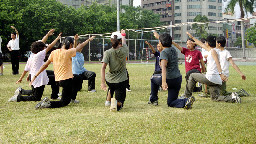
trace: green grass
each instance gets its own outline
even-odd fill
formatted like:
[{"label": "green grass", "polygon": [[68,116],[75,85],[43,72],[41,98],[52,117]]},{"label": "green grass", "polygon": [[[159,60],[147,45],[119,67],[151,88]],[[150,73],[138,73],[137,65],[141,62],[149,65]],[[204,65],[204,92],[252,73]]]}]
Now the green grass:
[{"label": "green grass", "polygon": [[[255,88],[256,82],[255,74],[256,66],[239,66],[247,77],[247,81],[242,80],[232,67],[230,70],[230,76],[227,87],[230,92],[234,87],[246,89],[251,95],[250,97],[242,97],[242,104],[236,104],[220,102],[214,102],[207,98],[203,98],[197,97],[198,93],[194,93],[196,100],[191,110],[187,110],[167,107],[167,92],[162,90],[159,94],[159,106],[151,106],[147,104],[149,98],[150,88],[150,78],[154,69],[154,64],[126,64],[130,75],[130,81],[132,92],[128,92],[124,107],[120,112],[111,112],[104,105],[106,93],[100,89],[100,74],[101,64],[86,64],[87,69],[96,72],[96,93],[87,93],[87,82],[84,82],[82,91],[78,93],[79,104],[71,104],[63,108],[35,110],[34,107],[37,102],[7,102],[18,86],[21,86],[26,89],[30,88],[24,78],[23,84],[17,85],[14,83],[19,79],[19,75],[12,76],[11,71],[11,65],[6,63],[4,71],[4,76],[0,76],[0,143],[256,143],[256,134],[255,130],[256,124],[256,105]],[[180,69],[183,76],[182,88],[180,94],[184,91],[185,84],[184,77],[184,65],[180,65]],[[46,86],[43,97],[50,97],[51,91],[50,86]],[[25,64],[20,64],[20,73],[24,68]]]}]

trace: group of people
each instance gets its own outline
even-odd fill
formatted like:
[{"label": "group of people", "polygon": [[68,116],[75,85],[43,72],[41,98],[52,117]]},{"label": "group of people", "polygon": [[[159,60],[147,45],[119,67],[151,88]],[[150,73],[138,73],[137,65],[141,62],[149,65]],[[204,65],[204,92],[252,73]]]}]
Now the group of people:
[{"label": "group of people", "polygon": [[[187,33],[190,38],[187,41],[187,48],[184,48],[172,41],[172,37],[165,33],[160,35],[154,31],[154,35],[159,41],[156,51],[150,43],[146,42],[152,50],[156,58],[155,66],[155,70],[151,79],[151,91],[148,104],[158,105],[158,89],[168,90],[167,106],[171,107],[191,109],[196,98],[191,93],[199,90],[195,88],[198,81],[202,84],[206,84],[209,90],[212,100],[216,101],[235,102],[240,103],[242,94],[249,94],[244,91],[240,96],[236,93],[228,93],[226,90],[226,82],[229,75],[229,62],[241,76],[244,81],[246,77],[240,70],[233,61],[232,57],[228,51],[224,49],[226,42],[225,38],[221,36],[217,38],[214,36],[208,36],[205,44],[195,38],[189,33]],[[50,45],[46,46],[45,44],[49,36],[53,35],[54,28],[45,35],[41,41],[34,42],[31,46],[32,54],[28,60],[23,73],[20,78],[16,83],[20,83],[28,71],[30,83],[32,90],[29,96],[22,96],[27,92],[20,88],[16,90],[15,95],[8,100],[11,101],[40,101],[46,84],[52,86],[52,94],[51,99],[60,99],[53,101],[46,97],[36,105],[36,109],[43,108],[56,108],[66,106],[71,102],[76,103],[80,102],[76,99],[77,93],[82,87],[83,80],[88,80],[88,91],[95,92],[95,72],[88,71],[83,67],[84,63],[84,57],[81,51],[89,41],[92,41],[95,37],[93,36],[85,41],[78,44],[79,35],[75,35],[74,38],[68,37],[65,38],[60,48],[52,51],[51,50],[61,37],[61,33]],[[112,48],[104,52],[101,71],[101,89],[107,91],[105,106],[110,106],[110,111],[118,111],[123,108],[126,97],[126,90],[129,86],[129,79],[128,72],[126,68],[126,58],[128,54],[128,48],[125,37],[126,35],[124,29],[120,32],[116,32],[112,33],[111,38]],[[182,78],[178,64],[178,54],[176,50],[172,45],[178,48],[181,53],[185,55],[186,86],[183,98],[178,98],[179,92],[181,88]],[[197,44],[208,52],[207,61],[207,71],[201,52],[195,49]],[[46,71],[46,67],[53,62],[53,71]],[[63,88],[62,93],[62,97],[58,98],[57,94],[59,90],[59,86]],[[46,62],[44,61],[45,57],[48,52],[51,54]],[[109,66],[109,71],[106,73],[106,66]]]},{"label": "group of people", "polygon": [[[248,96],[249,94],[243,89],[239,90],[241,91],[231,93],[226,91],[226,82],[229,76],[229,63],[231,63],[232,67],[238,72],[244,81],[247,77],[242,73],[238,67],[232,59],[230,52],[225,49],[226,41],[225,37],[221,36],[217,38],[214,36],[208,36],[206,41],[204,43],[197,39],[187,32],[187,35],[190,37],[187,41],[187,48],[184,48],[172,41],[172,38],[167,34],[163,34],[159,36],[158,33],[154,32],[154,36],[159,40],[159,44],[156,46],[160,53],[160,56],[154,49],[150,43],[146,42],[149,46],[156,57],[155,70],[154,74],[151,78],[151,91],[149,100],[148,104],[158,105],[158,90],[161,85],[163,90],[168,90],[167,106],[171,107],[191,109],[194,102],[196,98],[191,93],[201,91],[201,89],[196,88],[196,83],[198,82],[206,85],[209,89],[210,96],[212,100],[216,101],[220,101],[236,103],[241,103],[241,96]],[[172,47],[172,43],[183,54],[185,55],[186,86],[185,88],[184,97],[178,97],[179,91],[180,91],[182,78],[178,66],[178,58],[177,51]],[[196,45],[199,45],[203,49],[204,49],[208,52],[205,55],[206,60],[204,61],[203,57],[200,51],[195,49]],[[159,60],[161,67],[161,73],[157,72]],[[207,66],[207,70],[205,67],[205,61]],[[207,87],[205,90],[207,94]]]}]

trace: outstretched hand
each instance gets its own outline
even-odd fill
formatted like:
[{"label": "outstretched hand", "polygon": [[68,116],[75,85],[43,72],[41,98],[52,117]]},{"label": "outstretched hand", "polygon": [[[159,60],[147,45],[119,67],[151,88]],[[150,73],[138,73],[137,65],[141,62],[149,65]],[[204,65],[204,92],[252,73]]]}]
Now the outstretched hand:
[{"label": "outstretched hand", "polygon": [[120,34],[125,33],[125,30],[122,29],[121,32],[122,33]]},{"label": "outstretched hand", "polygon": [[149,45],[148,41],[145,41],[146,44]]},{"label": "outstretched hand", "polygon": [[22,79],[20,79],[15,83],[17,84],[22,82]]},{"label": "outstretched hand", "polygon": [[155,38],[158,39],[159,39],[159,35],[155,30],[153,33]]},{"label": "outstretched hand", "polygon": [[94,36],[93,36],[88,39],[90,41],[91,41],[96,37]]},{"label": "outstretched hand", "polygon": [[224,81],[228,81],[228,77],[227,77],[223,74],[220,75],[220,76],[223,82]]},{"label": "outstretched hand", "polygon": [[13,26],[11,26],[12,29],[17,29]]},{"label": "outstretched hand", "polygon": [[163,82],[162,84],[162,88],[163,90],[167,90],[168,88],[168,86],[166,82]]},{"label": "outstretched hand", "polygon": [[188,32],[185,33],[191,38],[193,38],[193,36]]},{"label": "outstretched hand", "polygon": [[54,34],[55,29],[52,29],[48,32],[48,36],[50,36]]},{"label": "outstretched hand", "polygon": [[78,34],[77,34],[74,36],[74,40],[76,40],[76,42],[79,38]]}]

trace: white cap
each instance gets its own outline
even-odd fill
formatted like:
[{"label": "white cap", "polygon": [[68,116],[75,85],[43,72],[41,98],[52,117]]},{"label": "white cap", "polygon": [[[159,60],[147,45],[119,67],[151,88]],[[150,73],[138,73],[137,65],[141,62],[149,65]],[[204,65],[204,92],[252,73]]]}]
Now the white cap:
[{"label": "white cap", "polygon": [[121,39],[122,37],[121,33],[119,32],[114,32],[111,34],[111,38],[114,39],[114,36],[117,35],[117,39]]}]

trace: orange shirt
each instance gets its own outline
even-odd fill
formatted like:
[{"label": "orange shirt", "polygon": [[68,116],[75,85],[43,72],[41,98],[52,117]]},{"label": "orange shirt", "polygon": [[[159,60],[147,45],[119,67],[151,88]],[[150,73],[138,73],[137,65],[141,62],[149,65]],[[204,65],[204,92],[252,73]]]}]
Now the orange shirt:
[{"label": "orange shirt", "polygon": [[74,48],[70,48],[72,49],[59,49],[52,51],[49,57],[49,60],[53,63],[53,67],[55,76],[55,81],[65,80],[71,78],[73,78],[72,67],[72,57],[76,56],[76,49]]}]

